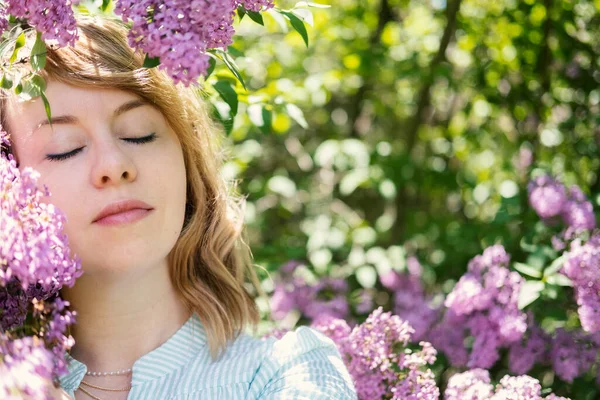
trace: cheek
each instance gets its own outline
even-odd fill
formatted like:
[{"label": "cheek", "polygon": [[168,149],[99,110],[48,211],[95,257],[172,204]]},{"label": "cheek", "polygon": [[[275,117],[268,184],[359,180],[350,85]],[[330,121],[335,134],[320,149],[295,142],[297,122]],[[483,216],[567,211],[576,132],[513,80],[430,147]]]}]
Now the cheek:
[{"label": "cheek", "polygon": [[38,182],[41,189],[43,183],[48,187],[51,196],[43,196],[42,201],[47,203],[51,203],[61,210],[67,219],[65,229],[67,232],[74,226],[80,226],[84,217],[82,213],[84,209],[82,202],[86,198],[81,191],[83,184],[76,176],[65,174],[55,177],[51,175],[46,175],[42,172],[40,172],[41,176]]}]

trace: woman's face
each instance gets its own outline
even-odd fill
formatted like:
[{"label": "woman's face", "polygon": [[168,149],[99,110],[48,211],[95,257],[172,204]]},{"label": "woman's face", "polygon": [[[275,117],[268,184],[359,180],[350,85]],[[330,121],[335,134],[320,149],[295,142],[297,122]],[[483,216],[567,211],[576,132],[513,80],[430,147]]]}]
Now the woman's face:
[{"label": "woman's face", "polygon": [[[24,103],[12,98],[7,105],[7,122],[15,155],[21,169],[29,165],[40,173],[39,184],[48,185],[51,195],[43,200],[52,203],[65,213],[67,220],[65,228],[72,251],[81,258],[84,271],[89,274],[125,271],[163,262],[179,237],[183,225],[186,199],[186,176],[181,144],[161,112],[133,94],[114,89],[99,89],[79,88],[49,80],[46,92],[51,108],[53,129],[48,123],[41,97]],[[101,210],[111,203],[128,199],[141,200],[154,208],[142,218],[133,222],[111,225],[94,222]],[[146,143],[132,142],[137,138],[146,138]]]}]

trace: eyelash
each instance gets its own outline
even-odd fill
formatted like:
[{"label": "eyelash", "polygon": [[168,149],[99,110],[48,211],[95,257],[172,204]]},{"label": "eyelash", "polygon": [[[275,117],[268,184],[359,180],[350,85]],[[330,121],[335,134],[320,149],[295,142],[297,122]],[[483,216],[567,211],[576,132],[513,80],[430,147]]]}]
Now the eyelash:
[{"label": "eyelash", "polygon": [[[83,148],[83,147],[72,150],[71,152],[61,154],[53,155],[47,155],[46,158],[51,161],[60,161],[65,160],[74,156],[80,152]],[[155,132],[150,135],[138,138],[125,138],[121,139],[127,142],[138,144],[143,144],[153,142],[157,137]]]}]

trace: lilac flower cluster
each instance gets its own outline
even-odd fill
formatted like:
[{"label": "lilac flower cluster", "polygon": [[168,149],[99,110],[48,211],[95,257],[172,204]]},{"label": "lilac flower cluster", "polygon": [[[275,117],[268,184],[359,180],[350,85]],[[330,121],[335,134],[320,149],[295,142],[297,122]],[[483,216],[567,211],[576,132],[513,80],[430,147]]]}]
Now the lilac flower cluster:
[{"label": "lilac flower cluster", "polygon": [[414,331],[410,325],[397,316],[384,312],[381,307],[371,313],[364,323],[350,328],[344,320],[324,316],[315,321],[312,326],[331,338],[337,345],[353,378],[360,399],[378,399],[382,398],[401,399],[439,399],[439,391],[432,372],[427,366],[435,362],[437,351],[427,342],[420,342],[421,348],[414,351],[407,347]]},{"label": "lilac flower cluster", "polygon": [[[541,386],[538,380],[526,375],[518,376],[505,375],[495,387],[491,382],[489,371],[482,369],[473,369],[468,371],[454,375],[449,379],[447,387],[444,393],[444,399],[449,400],[503,400],[510,399],[533,400],[542,400],[541,390]],[[551,394],[544,398],[547,400],[569,400],[566,398]]]},{"label": "lilac flower cluster", "polygon": [[313,320],[319,316],[325,315],[337,318],[344,318],[348,316],[349,312],[349,306],[346,296],[348,285],[345,279],[325,277],[313,284],[308,284],[302,277],[294,275],[294,271],[298,263],[294,262],[290,262],[281,269],[281,280],[275,284],[275,288],[270,302],[273,319],[282,320],[291,310],[296,309],[309,319]]},{"label": "lilac flower cluster", "polygon": [[[441,322],[432,329],[430,339],[438,350],[444,351],[453,365],[462,366],[466,365],[471,368],[489,368],[498,360],[500,348],[509,346],[521,339],[527,328],[526,315],[518,309],[518,297],[523,280],[519,274],[508,270],[509,256],[502,245],[495,245],[488,248],[469,262],[467,273],[463,275],[445,301],[447,309]],[[470,335],[474,338],[470,355],[464,345],[465,339]]]},{"label": "lilac flower cluster", "polygon": [[78,37],[76,23],[73,10],[71,5],[79,1],[73,2],[69,0],[31,0],[27,1],[19,0],[9,0],[4,2],[5,6],[0,10],[0,29],[3,31],[8,28],[8,14],[18,18],[26,19],[28,23],[42,33],[42,40],[56,40],[61,47],[66,46],[68,44],[74,45]]},{"label": "lilac flower cluster", "polygon": [[48,391],[52,381],[53,364],[52,353],[46,349],[43,342],[38,337],[28,337],[12,340],[0,332],[0,353],[2,357],[0,364],[0,399],[42,399],[51,400]]},{"label": "lilac flower cluster", "polygon": [[578,330],[569,332],[561,328],[555,332],[551,347],[550,356],[553,369],[560,378],[568,382],[572,382],[576,378],[585,374],[596,364],[597,373],[596,380],[600,386],[600,361],[596,360],[600,352],[600,334],[590,335]]},{"label": "lilac flower cluster", "polygon": [[13,157],[9,154],[9,158],[0,157],[0,193],[2,201],[0,203],[0,286],[5,287],[12,281],[17,280],[24,291],[32,284],[40,284],[43,290],[50,294],[56,293],[63,285],[72,287],[76,278],[83,273],[79,260],[71,258],[67,236],[62,232],[66,217],[51,204],[41,203],[41,197],[50,195],[47,189],[43,192],[37,187],[38,172],[30,168],[19,170]]},{"label": "lilac flower cluster", "polygon": [[535,322],[532,315],[528,315],[529,322],[527,331],[523,338],[510,346],[508,358],[509,368],[512,373],[518,375],[523,375],[530,371],[536,364],[545,362],[549,357],[548,352],[551,341],[551,337],[542,330]]},{"label": "lilac flower cluster", "polygon": [[565,224],[572,229],[585,229],[590,230],[596,227],[596,221],[591,202],[588,201],[585,195],[577,185],[570,186],[568,192],[564,185],[547,175],[543,175],[531,180],[528,185],[529,198],[529,202],[532,207],[541,218],[545,220],[560,216]]},{"label": "lilac flower cluster", "polygon": [[[80,259],[71,257],[67,236],[63,232],[65,216],[52,205],[41,202],[42,197],[50,195],[48,189],[40,190],[37,184],[39,173],[30,168],[18,169],[15,158],[0,156],[0,327],[3,333],[0,346],[0,366],[8,376],[6,386],[1,389],[21,391],[21,379],[37,372],[42,382],[49,376],[56,377],[67,371],[63,353],[73,346],[73,337],[64,335],[68,326],[74,323],[75,314],[67,309],[69,304],[58,297],[59,290],[66,285],[72,287],[76,279],[83,274]],[[8,135],[0,129],[0,140],[2,145],[8,145]],[[28,314],[33,318],[25,325]],[[38,390],[32,385],[28,390]],[[14,349],[20,349],[15,356]],[[24,358],[18,358],[22,353]]]},{"label": "lilac flower cluster", "polygon": [[422,268],[417,258],[413,256],[407,258],[407,274],[402,274],[393,270],[381,276],[380,279],[382,285],[393,292],[394,300],[394,314],[406,321],[413,327],[414,332],[411,338],[413,342],[417,342],[423,339],[432,326],[438,318],[440,312],[439,308],[431,305],[431,300],[426,297],[424,289],[421,283],[421,276]]},{"label": "lilac flower cluster", "polygon": [[189,1],[169,0],[118,0],[115,6],[115,13],[121,16],[124,22],[131,20],[132,26],[129,35],[129,43],[131,47],[141,49],[151,57],[159,57],[161,62],[160,66],[177,82],[183,82],[186,86],[205,73],[209,65],[209,56],[206,50],[219,48],[224,49],[231,44],[234,31],[232,24],[237,6],[242,5],[246,10],[257,11],[273,7],[273,0],[220,0],[216,1],[194,0]]},{"label": "lilac flower cluster", "polygon": [[600,234],[596,233],[584,244],[581,239],[574,240],[571,244],[570,251],[565,254],[566,258],[561,271],[572,281],[575,292],[576,301],[578,305],[578,312],[582,327],[589,332],[600,332]]}]

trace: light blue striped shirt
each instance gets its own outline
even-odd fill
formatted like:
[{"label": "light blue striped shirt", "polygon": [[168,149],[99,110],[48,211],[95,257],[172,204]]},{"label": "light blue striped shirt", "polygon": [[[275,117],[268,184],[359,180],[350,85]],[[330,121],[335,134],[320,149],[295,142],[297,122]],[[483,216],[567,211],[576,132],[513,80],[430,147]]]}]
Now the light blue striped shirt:
[{"label": "light blue striped shirt", "polygon": [[[263,340],[245,334],[241,335],[227,347],[221,358],[213,362],[209,353],[206,333],[197,314],[193,313],[186,323],[162,345],[138,359],[132,367],[132,384],[127,400],[184,400],[199,399],[238,400],[247,399],[276,400],[285,399],[328,400],[357,399],[353,382],[333,342],[323,334],[307,327],[300,327],[280,339],[270,338]],[[87,372],[87,367],[67,354],[68,373],[60,377],[61,387],[72,396]]]}]

